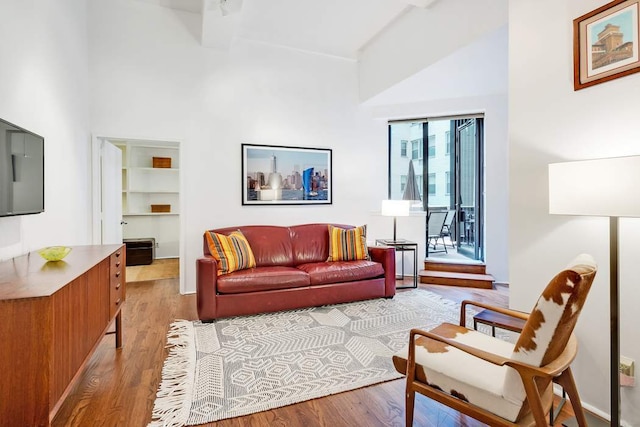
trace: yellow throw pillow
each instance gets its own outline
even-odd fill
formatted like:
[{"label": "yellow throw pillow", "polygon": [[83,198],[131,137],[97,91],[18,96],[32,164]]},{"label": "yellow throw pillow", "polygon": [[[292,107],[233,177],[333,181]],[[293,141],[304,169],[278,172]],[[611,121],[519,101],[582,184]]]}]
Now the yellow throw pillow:
[{"label": "yellow throw pillow", "polygon": [[218,261],[218,269],[217,274],[218,276],[239,270],[255,267],[256,265],[255,259],[249,244],[245,236],[238,230],[226,235],[216,233],[209,231],[205,233],[210,253]]},{"label": "yellow throw pillow", "polygon": [[330,225],[328,225],[329,237],[329,256],[327,261],[341,261],[364,260],[370,260],[366,242],[366,225],[350,229],[344,229]]}]

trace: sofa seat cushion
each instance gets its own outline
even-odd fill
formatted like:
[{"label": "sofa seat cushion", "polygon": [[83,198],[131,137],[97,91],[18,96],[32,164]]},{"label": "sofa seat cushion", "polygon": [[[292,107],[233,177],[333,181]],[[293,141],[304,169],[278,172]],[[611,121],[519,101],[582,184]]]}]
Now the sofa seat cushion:
[{"label": "sofa seat cushion", "polygon": [[363,280],[383,276],[385,272],[381,264],[376,262],[364,260],[356,261],[344,261],[324,262],[303,264],[296,267],[309,275],[311,285],[318,285]]},{"label": "sofa seat cushion", "polygon": [[271,266],[269,267],[260,267],[244,270],[237,271],[223,276],[219,276],[217,282],[217,288],[219,293],[224,294],[233,294],[286,289],[308,286],[310,285],[309,275],[303,271],[293,267]]},{"label": "sofa seat cushion", "polygon": [[[462,351],[425,337],[418,337],[415,344],[416,375],[419,380],[498,415],[512,422],[516,420],[523,405],[523,400],[515,401],[506,397],[504,387],[506,375],[512,368],[492,364]],[[507,358],[512,354],[514,344],[453,324],[444,323],[429,332]],[[398,372],[406,374],[408,351],[408,346],[393,356],[393,363]]]}]

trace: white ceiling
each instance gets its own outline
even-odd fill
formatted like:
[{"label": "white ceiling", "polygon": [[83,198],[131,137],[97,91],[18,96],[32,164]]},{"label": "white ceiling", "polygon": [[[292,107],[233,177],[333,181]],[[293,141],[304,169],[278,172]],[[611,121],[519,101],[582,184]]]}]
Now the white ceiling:
[{"label": "white ceiling", "polygon": [[[435,0],[226,0],[227,15],[223,15],[219,6],[221,0],[137,0],[177,10],[200,14],[204,13],[203,20],[202,43],[206,46],[228,46],[232,37],[240,37],[266,43],[323,54],[353,59],[357,58],[359,50],[364,47],[391,23],[411,7],[429,7]],[[220,31],[216,26],[225,29]]]}]

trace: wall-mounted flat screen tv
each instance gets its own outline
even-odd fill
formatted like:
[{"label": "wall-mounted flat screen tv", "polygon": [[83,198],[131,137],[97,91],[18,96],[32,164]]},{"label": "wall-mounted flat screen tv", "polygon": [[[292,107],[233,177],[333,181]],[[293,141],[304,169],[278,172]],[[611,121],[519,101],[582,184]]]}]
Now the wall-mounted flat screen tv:
[{"label": "wall-mounted flat screen tv", "polygon": [[39,213],[44,211],[44,138],[10,123],[0,119],[0,216],[22,215]]}]

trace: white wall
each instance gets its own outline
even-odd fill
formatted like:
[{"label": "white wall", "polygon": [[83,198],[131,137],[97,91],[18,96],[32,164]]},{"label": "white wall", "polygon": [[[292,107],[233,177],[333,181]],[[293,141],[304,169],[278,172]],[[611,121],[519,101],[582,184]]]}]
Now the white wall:
[{"label": "white wall", "polygon": [[[609,413],[609,290],[608,221],[604,218],[577,218],[548,215],[548,190],[547,165],[552,162],[640,154],[640,129],[637,125],[640,108],[640,73],[577,91],[573,91],[572,44],[572,20],[602,5],[600,0],[570,0],[561,4],[552,0],[523,0],[510,3],[509,98],[510,181],[509,264],[511,280],[511,306],[517,309],[530,310],[541,291],[551,278],[577,254],[583,252],[591,253],[599,263],[598,273],[576,329],[580,345],[573,370],[582,400],[593,408]],[[640,342],[637,329],[637,304],[640,299],[640,290],[633,270],[640,254],[637,243],[640,237],[640,221],[624,218],[621,222],[621,354],[640,361]],[[622,390],[623,419],[630,425],[640,425],[640,392],[635,388]]]},{"label": "white wall", "polygon": [[[507,246],[508,192],[507,84],[507,48],[508,34],[507,27],[503,26],[470,44],[365,102],[372,116],[378,120],[377,127],[379,133],[386,129],[387,120],[426,117],[434,117],[470,113],[484,113],[485,117],[485,243],[487,272],[493,275],[497,282],[509,283]],[[411,54],[420,56],[422,49]],[[424,249],[419,256],[424,256]],[[424,235],[424,224],[421,231]]]},{"label": "white wall", "polygon": [[89,157],[90,145],[88,129],[88,85],[86,23],[86,5],[84,0],[42,1],[7,0],[0,3],[0,14],[3,18],[0,30],[0,117],[40,135],[45,138],[45,212],[37,215],[0,218],[0,259],[5,259],[48,245],[63,245],[86,244],[90,242],[90,190]]},{"label": "white wall", "polygon": [[413,8],[400,17],[368,44],[361,53],[360,60],[361,66],[359,72],[360,99],[365,101],[403,80],[432,65],[457,50],[505,25],[508,17],[508,0],[447,0],[435,2],[429,9]]},{"label": "white wall", "polygon": [[[200,47],[193,36],[193,27],[199,24],[198,16],[169,10],[144,3],[121,0],[107,2],[95,0],[90,2],[90,68],[92,97],[91,116],[92,130],[100,135],[136,137],[143,139],[168,139],[181,141],[182,197],[181,220],[185,229],[185,292],[195,291],[195,261],[202,253],[202,234],[206,229],[254,223],[283,225],[330,221],[357,225],[374,221],[369,230],[369,240],[388,236],[391,225],[390,219],[379,226],[374,214],[387,194],[387,148],[386,130],[379,132],[358,105],[356,62],[349,61],[237,40],[228,52]],[[333,205],[260,207],[241,205],[240,144],[247,143],[333,148]]]}]

